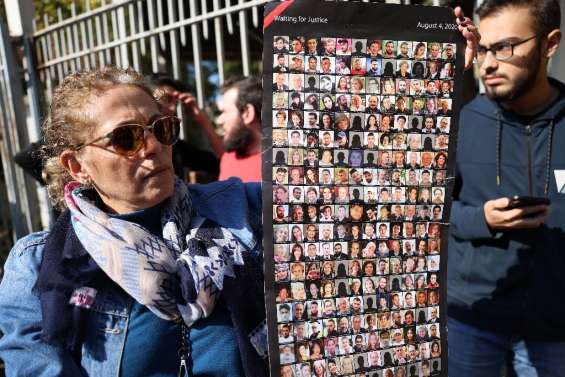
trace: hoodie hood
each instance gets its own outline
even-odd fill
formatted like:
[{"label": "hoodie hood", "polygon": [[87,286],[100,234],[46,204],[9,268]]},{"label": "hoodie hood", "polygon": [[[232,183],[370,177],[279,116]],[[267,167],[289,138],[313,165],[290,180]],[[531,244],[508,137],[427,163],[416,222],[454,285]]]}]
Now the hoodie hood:
[{"label": "hoodie hood", "polygon": [[[497,186],[500,186],[502,178],[501,169],[501,158],[502,128],[504,124],[513,127],[526,127],[527,132],[531,133],[531,127],[549,127],[549,134],[547,139],[546,159],[544,187],[544,195],[547,196],[550,182],[551,159],[553,147],[553,133],[555,124],[565,115],[565,85],[553,78],[549,78],[550,84],[558,89],[560,93],[554,101],[545,109],[533,116],[523,116],[507,110],[502,107],[499,102],[494,101],[490,99],[485,95],[479,96],[467,106],[467,110],[477,113],[488,119],[496,121],[496,180]],[[529,186],[529,192],[532,193],[533,184],[530,179]]]},{"label": "hoodie hood", "polygon": [[[524,127],[524,121],[525,117],[505,109],[496,101],[491,100],[485,95],[479,95],[464,108],[467,110],[479,114],[490,120],[497,120],[497,114],[499,114],[502,122],[506,125],[517,127]],[[548,78],[551,85],[559,90],[560,94],[557,99],[550,106],[539,113],[534,118],[530,120],[531,124],[536,126],[547,126],[552,119],[556,124],[561,118],[565,116],[565,84],[553,78]]]}]

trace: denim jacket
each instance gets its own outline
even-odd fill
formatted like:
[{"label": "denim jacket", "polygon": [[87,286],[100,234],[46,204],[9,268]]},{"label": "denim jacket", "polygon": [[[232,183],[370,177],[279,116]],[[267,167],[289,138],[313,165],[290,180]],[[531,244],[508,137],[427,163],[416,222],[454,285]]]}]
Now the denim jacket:
[{"label": "denim jacket", "polygon": [[[42,318],[39,298],[32,292],[42,260],[42,252],[49,232],[38,232],[20,239],[12,249],[5,265],[5,274],[0,286],[0,330],[4,335],[0,340],[0,357],[5,362],[7,376],[107,376],[118,377],[127,332],[129,316],[133,299],[122,291],[111,287],[98,291],[88,317],[87,334],[82,349],[80,366],[68,351],[47,344],[41,341]],[[247,376],[266,375],[266,365],[256,351],[257,342],[250,342],[249,334],[265,319],[262,274],[261,217],[261,192],[259,184],[243,184],[237,178],[206,185],[193,185],[189,187],[194,206],[199,214],[212,220],[229,229],[248,249],[243,269],[236,271],[236,279],[225,283],[224,296],[233,321],[243,365]],[[244,294],[239,294],[241,283],[245,285]]]}]

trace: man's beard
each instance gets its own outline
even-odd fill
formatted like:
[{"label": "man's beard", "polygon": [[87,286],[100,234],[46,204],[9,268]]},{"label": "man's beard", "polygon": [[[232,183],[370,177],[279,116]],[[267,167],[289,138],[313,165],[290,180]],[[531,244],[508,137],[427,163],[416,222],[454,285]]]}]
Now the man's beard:
[{"label": "man's beard", "polygon": [[527,76],[512,83],[511,89],[504,91],[500,91],[496,88],[490,88],[485,84],[485,89],[486,95],[491,99],[498,102],[505,102],[514,100],[520,98],[529,91],[536,85],[536,81],[535,81],[541,67],[541,46],[539,45],[534,49],[533,56],[523,65],[531,67],[527,72]]},{"label": "man's beard", "polygon": [[251,130],[244,126],[239,126],[238,129],[234,131],[232,137],[224,140],[224,148],[227,152],[231,152],[235,151],[237,155],[242,156],[247,154],[245,149],[251,141]]}]

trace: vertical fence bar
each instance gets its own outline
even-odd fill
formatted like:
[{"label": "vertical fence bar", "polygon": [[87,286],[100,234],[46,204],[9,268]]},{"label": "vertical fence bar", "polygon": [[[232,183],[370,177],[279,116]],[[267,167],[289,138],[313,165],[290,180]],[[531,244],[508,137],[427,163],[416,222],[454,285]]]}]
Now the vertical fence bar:
[{"label": "vertical fence bar", "polygon": [[[129,22],[131,35],[135,35],[138,31],[136,31],[136,26],[135,17],[136,13],[134,4],[130,3],[128,6]],[[136,71],[140,71],[139,57],[138,42],[134,40],[131,44],[131,49],[133,64],[133,66]]]},{"label": "vertical fence bar", "polygon": [[[107,12],[105,12],[101,15],[102,23],[103,43],[100,44],[104,44],[110,42],[110,37],[108,21],[108,16]],[[104,63],[101,64],[104,65],[112,62],[110,49],[105,49],[104,52]],[[102,6],[106,5],[106,0],[102,0],[101,2]]]},{"label": "vertical fence bar", "polygon": [[[239,27],[241,48],[242,68],[244,76],[249,76],[250,72],[250,60],[249,41],[247,25],[247,17],[246,10],[241,10],[243,11],[239,11]],[[244,4],[245,0],[239,0],[239,4]]]},{"label": "vertical fence bar", "polygon": [[[186,16],[184,2],[179,0],[178,5],[178,15],[179,15],[178,19],[180,20],[184,20]],[[186,27],[184,26],[182,27],[181,27],[179,31],[180,33],[180,42],[183,47],[187,45]]]},{"label": "vertical fence bar", "polygon": [[[121,38],[120,31],[118,26],[117,11],[115,8],[110,11],[111,33],[111,41],[119,41]],[[114,57],[115,65],[119,67],[126,67],[122,62],[122,56],[121,45],[117,45],[114,49]]]},{"label": "vertical fence bar", "polygon": [[259,13],[257,5],[252,8],[252,22],[255,28],[256,26],[256,29],[259,25]]},{"label": "vertical fence bar", "polygon": [[[125,40],[127,37],[127,24],[125,4],[117,9],[114,14],[116,19],[117,24],[114,33],[118,35],[118,40]],[[125,68],[130,66],[128,51],[128,45],[125,41],[119,45],[121,66]],[[126,2],[123,0],[116,1],[120,3],[124,3]],[[130,28],[135,27],[134,24],[130,24]],[[133,41],[132,44],[137,42]],[[133,30],[131,30],[131,31],[133,35]]]},{"label": "vertical fence bar", "polygon": [[[140,33],[144,31],[145,31],[144,22],[144,18],[143,5],[141,0],[138,0],[136,4],[137,8],[138,30]],[[146,43],[145,38],[141,38],[139,42],[140,42],[140,50],[142,55],[146,55]]]},{"label": "vertical fence bar", "polygon": [[[83,50],[90,50],[90,42],[94,37],[90,28],[87,39],[87,25],[90,20],[89,16],[88,20],[81,21],[79,26],[80,30],[81,45]],[[87,69],[91,69],[92,66],[91,61],[92,55],[88,54],[82,59],[84,67]],[[84,4],[88,4],[90,1],[86,0]],[[87,13],[88,15],[88,10]]]},{"label": "vertical fence bar", "polygon": [[[162,0],[156,0],[157,10],[157,17],[158,27],[160,27],[164,25],[164,18]],[[159,37],[161,48],[162,50],[166,50],[166,43],[165,34],[163,33],[159,33]]]},{"label": "vertical fence bar", "polygon": [[[230,13],[226,14],[227,29],[229,34],[232,35],[233,35],[234,31],[234,25],[233,18],[231,13]],[[225,0],[225,6],[226,8],[231,7],[231,0]]]},{"label": "vertical fence bar", "polygon": [[[91,49],[95,46],[100,43],[100,37],[98,33],[99,27],[96,28],[96,34],[94,30],[95,26],[92,15],[86,22],[86,26],[88,33],[88,39],[86,35],[84,37],[87,43],[88,48]],[[96,60],[96,55],[96,53],[89,54],[89,60],[92,67],[94,67],[97,65]],[[85,0],[85,8],[87,13],[90,13],[91,8],[90,7],[90,0]],[[94,41],[96,37],[96,42]]]},{"label": "vertical fence bar", "polygon": [[[102,21],[102,17],[101,15],[97,15],[94,20],[94,24],[96,33],[96,42],[97,40],[96,46],[100,46],[104,44],[104,39]],[[105,65],[106,57],[106,53],[107,51],[100,50],[98,53],[98,66],[101,67]]]},{"label": "vertical fence bar", "polygon": [[[69,33],[72,31],[71,35],[73,44],[72,52],[79,52],[83,49],[85,49],[84,45],[81,47],[79,43],[79,22],[73,22],[72,27],[68,28]],[[76,16],[76,6],[74,2],[71,5],[71,14],[74,19]],[[75,61],[76,68],[81,68],[85,65],[81,63],[81,58],[76,58]],[[87,59],[88,57],[84,58]]]},{"label": "vertical fence bar", "polygon": [[[181,79],[180,62],[179,40],[178,37],[177,30],[174,29],[169,32],[169,40],[170,46],[171,58],[173,77],[177,79]],[[167,0],[168,23],[176,22],[176,18],[177,14],[173,0]]]},{"label": "vertical fence bar", "polygon": [[[215,17],[214,20],[214,30],[216,50],[217,64],[218,73],[219,79],[219,84],[222,85],[225,80],[225,71],[224,67],[225,63],[224,47],[223,30],[223,17]],[[220,8],[220,0],[213,0],[213,7],[214,11],[218,11]]]},{"label": "vertical fence bar", "polygon": [[[193,55],[195,78],[195,82],[196,94],[197,100],[199,107],[204,108],[204,85],[202,67],[202,59],[201,44],[200,31],[198,23],[192,23],[191,26],[191,32],[193,51]],[[190,15],[192,18],[198,16],[198,6],[196,0],[189,0],[190,10]]]},{"label": "vertical fence bar", "polygon": [[[67,56],[67,48],[65,28],[60,28],[56,33],[58,34],[61,47],[60,52],[57,57]],[[64,61],[62,65],[63,67],[63,78],[69,71],[69,63],[68,61]],[[58,7],[57,12],[58,22],[62,22],[63,20],[62,8]]]},{"label": "vertical fence bar", "polygon": [[[203,34],[204,39],[208,40],[209,36],[209,27],[208,22],[207,20],[203,20],[202,24],[202,28]],[[200,11],[203,16],[207,13],[207,0],[201,0]]]},{"label": "vertical fence bar", "polygon": [[[156,72],[159,70],[158,63],[157,36],[150,36],[150,50],[152,66],[152,72]],[[147,3],[148,9],[149,29],[154,30],[156,26],[156,18],[154,4],[154,0],[148,0]]]},{"label": "vertical fence bar", "polygon": [[[54,53],[54,57],[60,57],[61,55],[59,41],[59,34],[57,31],[53,31],[52,33],[54,40],[53,39]],[[63,76],[63,68],[61,64],[56,64],[57,76],[57,81],[61,79]]]}]

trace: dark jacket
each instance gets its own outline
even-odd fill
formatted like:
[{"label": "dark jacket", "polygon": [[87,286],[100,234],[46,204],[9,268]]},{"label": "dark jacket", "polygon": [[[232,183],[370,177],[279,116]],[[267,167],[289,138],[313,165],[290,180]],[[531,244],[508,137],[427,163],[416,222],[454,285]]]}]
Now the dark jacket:
[{"label": "dark jacket", "polygon": [[[505,110],[485,96],[479,96],[462,110],[459,133],[456,165],[457,177],[454,189],[449,242],[448,271],[448,295],[449,315],[465,323],[501,333],[518,335],[530,339],[565,340],[565,302],[560,295],[565,288],[565,189],[557,186],[556,173],[565,169],[565,154],[562,149],[565,144],[565,85],[555,80],[551,80],[552,85],[560,89],[560,97],[538,116],[525,118]],[[551,200],[549,215],[545,223],[537,229],[499,232],[491,231],[485,221],[483,205],[488,200],[515,195],[525,195],[547,197]],[[497,185],[497,165],[500,172],[500,185]]]}]

